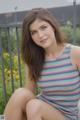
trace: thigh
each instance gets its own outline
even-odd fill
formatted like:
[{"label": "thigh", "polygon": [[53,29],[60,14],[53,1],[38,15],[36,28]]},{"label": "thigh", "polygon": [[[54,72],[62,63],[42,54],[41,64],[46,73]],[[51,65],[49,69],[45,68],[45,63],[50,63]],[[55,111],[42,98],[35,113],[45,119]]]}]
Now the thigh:
[{"label": "thigh", "polygon": [[39,100],[41,105],[41,113],[43,120],[65,120],[65,118],[63,114],[58,110],[54,107],[47,103],[41,100]]}]

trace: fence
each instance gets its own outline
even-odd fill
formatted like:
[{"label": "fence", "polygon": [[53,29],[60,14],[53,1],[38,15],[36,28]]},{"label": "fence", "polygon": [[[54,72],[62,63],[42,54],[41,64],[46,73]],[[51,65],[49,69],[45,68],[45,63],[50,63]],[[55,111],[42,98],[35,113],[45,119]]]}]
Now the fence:
[{"label": "fence", "polygon": [[[13,77],[17,76],[13,73],[16,71],[13,71],[14,64],[13,61],[13,57],[15,61],[16,58],[17,60],[17,66],[15,65],[16,66],[18,77],[17,75],[18,79],[18,88],[19,86],[21,87],[23,83],[22,84],[21,64],[20,50],[20,46],[21,30],[21,24],[15,24],[11,25],[6,26],[8,25],[5,26],[5,25],[0,26],[0,90],[1,90],[4,97],[5,103],[6,104],[8,99],[7,88],[7,84],[6,86],[7,82],[8,82],[8,83],[11,87],[11,91],[13,94],[15,87],[15,79],[17,79]],[[7,71],[8,73],[8,74],[6,73]],[[8,61],[7,63],[5,62]]]}]

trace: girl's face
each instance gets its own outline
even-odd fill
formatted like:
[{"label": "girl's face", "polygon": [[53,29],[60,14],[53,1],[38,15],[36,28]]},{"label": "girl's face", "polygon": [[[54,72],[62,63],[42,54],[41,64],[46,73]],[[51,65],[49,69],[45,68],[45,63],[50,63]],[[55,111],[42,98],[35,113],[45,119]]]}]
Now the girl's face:
[{"label": "girl's face", "polygon": [[30,26],[30,31],[32,39],[35,43],[36,44],[41,47],[45,49],[50,47],[51,45],[52,47],[52,43],[53,45],[55,41],[56,43],[56,40],[53,27],[47,22],[43,20],[39,19],[36,19]]}]

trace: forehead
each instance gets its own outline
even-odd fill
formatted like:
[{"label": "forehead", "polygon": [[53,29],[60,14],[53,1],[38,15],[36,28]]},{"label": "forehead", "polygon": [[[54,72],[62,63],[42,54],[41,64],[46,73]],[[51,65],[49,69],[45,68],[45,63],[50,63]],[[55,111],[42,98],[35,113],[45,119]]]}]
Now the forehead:
[{"label": "forehead", "polygon": [[36,19],[35,21],[31,23],[30,28],[31,31],[39,28],[40,26],[45,25],[50,25],[46,20]]}]

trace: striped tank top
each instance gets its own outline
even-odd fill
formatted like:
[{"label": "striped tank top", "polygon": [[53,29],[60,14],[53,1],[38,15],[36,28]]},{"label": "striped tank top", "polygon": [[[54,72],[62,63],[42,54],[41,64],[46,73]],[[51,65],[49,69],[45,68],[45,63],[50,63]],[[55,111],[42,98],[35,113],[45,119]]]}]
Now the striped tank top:
[{"label": "striped tank top", "polygon": [[78,120],[78,102],[80,99],[80,74],[78,70],[77,69],[76,65],[73,65],[71,61],[71,51],[72,45],[68,43],[62,52],[56,59],[50,60],[45,60],[45,61],[42,72],[41,71],[41,76],[37,83],[41,90],[40,94],[37,97],[42,100],[48,103],[54,107],[62,112],[66,118],[66,119],[71,120]]}]

